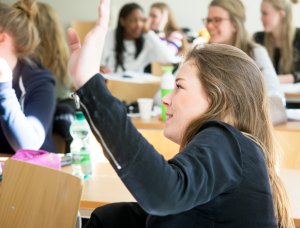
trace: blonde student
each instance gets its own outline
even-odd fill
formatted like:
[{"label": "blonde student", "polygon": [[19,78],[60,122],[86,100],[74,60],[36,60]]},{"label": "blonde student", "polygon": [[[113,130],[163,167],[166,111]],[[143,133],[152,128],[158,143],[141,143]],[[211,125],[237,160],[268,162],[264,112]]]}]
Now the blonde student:
[{"label": "blonde student", "polygon": [[261,20],[265,31],[255,33],[254,36],[255,41],[265,46],[271,58],[280,82],[283,83],[293,83],[300,82],[300,28],[295,28],[293,21],[293,11],[292,7],[293,3],[298,3],[298,0],[263,0],[261,4]]},{"label": "blonde student", "polygon": [[28,0],[22,0],[11,6],[4,3],[0,3],[0,57],[6,60],[9,66],[13,71],[12,77],[1,80],[0,85],[0,151],[6,153],[13,153],[19,149],[42,149],[50,151],[56,151],[52,140],[52,124],[55,105],[55,93],[54,88],[55,84],[51,72],[42,67],[39,63],[30,58],[33,53],[40,42],[39,36],[34,23],[34,19],[37,12],[36,1]]}]

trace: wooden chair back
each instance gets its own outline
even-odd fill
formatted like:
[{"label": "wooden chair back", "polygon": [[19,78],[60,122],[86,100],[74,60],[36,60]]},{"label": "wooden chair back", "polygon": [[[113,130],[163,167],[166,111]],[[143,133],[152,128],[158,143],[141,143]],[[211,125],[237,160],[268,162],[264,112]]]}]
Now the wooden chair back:
[{"label": "wooden chair back", "polygon": [[89,31],[94,27],[95,23],[95,21],[87,21],[75,20],[71,22],[71,27],[75,29],[77,32],[80,38],[81,42],[83,42],[84,38]]},{"label": "wooden chair back", "polygon": [[7,159],[3,174],[3,180],[1,184],[0,205],[0,227],[29,228],[52,228],[57,227],[74,228],[76,224],[76,219],[78,211],[82,188],[80,179],[70,174],[57,170],[11,159]]},{"label": "wooden chair back", "polygon": [[157,91],[159,90],[160,86],[160,82],[139,83],[134,83],[122,81],[112,80],[107,80],[107,86],[111,93],[116,97],[122,101],[124,101],[128,103],[135,101],[139,98],[153,98]]}]

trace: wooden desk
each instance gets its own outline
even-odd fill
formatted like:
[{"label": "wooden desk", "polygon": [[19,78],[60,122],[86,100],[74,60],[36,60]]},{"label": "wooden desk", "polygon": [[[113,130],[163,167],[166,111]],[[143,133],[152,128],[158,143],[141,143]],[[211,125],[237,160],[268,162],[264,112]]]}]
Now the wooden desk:
[{"label": "wooden desk", "polygon": [[[274,131],[275,139],[276,146],[280,147],[283,153],[282,157],[281,166],[283,168],[300,169],[300,121],[291,121],[284,124],[278,125],[274,127]],[[132,122],[148,140],[159,151],[167,158],[171,158],[173,156],[178,152],[179,146],[163,137],[163,130],[164,124],[158,117],[154,117],[146,121],[136,117],[132,118]]]},{"label": "wooden desk", "polygon": [[[98,162],[93,164],[92,175],[88,179],[83,181],[83,190],[81,199],[80,204],[80,212],[82,217],[89,217],[92,211],[96,208],[102,205],[115,202],[126,202],[135,201],[135,200],[115,172],[110,164],[106,162]],[[71,166],[62,168],[65,172],[72,173]]]},{"label": "wooden desk", "polygon": [[[136,201],[133,197],[129,192],[117,175],[109,163],[101,161],[93,163],[93,173],[91,177],[87,180],[83,181],[83,191],[80,204],[80,210],[82,217],[89,217],[92,211],[97,207],[108,203],[119,202],[124,202]],[[280,175],[287,190],[289,197],[291,205],[293,216],[295,220],[296,225],[300,227],[300,170],[286,169],[282,169]],[[62,171],[68,172],[72,172],[70,165],[69,167],[64,167]]]},{"label": "wooden desk", "polygon": [[134,124],[137,129],[152,129],[162,130],[164,127],[164,122],[160,120],[159,116],[155,116],[157,117],[153,117],[149,120],[142,120],[138,117],[132,117],[131,120],[133,124]]},{"label": "wooden desk", "polygon": [[291,207],[292,215],[294,219],[295,224],[297,228],[300,227],[300,170],[288,169],[283,169],[280,171],[280,175],[284,185],[287,191]]},{"label": "wooden desk", "polygon": [[281,167],[284,168],[296,169],[300,169],[300,121],[291,121],[284,124],[280,125],[274,127],[275,131],[275,139],[278,145],[276,146],[280,146],[282,150],[282,156]]},{"label": "wooden desk", "polygon": [[[84,181],[83,193],[80,204],[80,212],[83,217],[89,217],[91,212],[97,207],[108,203],[119,202],[125,202],[136,201],[126,188],[113,169],[109,163],[95,163],[93,169],[93,174],[88,180]],[[300,225],[300,170],[284,169],[280,170],[280,175],[287,190],[288,195],[290,200],[292,211],[293,216],[299,227]],[[68,167],[63,170],[70,173],[71,169]]]}]

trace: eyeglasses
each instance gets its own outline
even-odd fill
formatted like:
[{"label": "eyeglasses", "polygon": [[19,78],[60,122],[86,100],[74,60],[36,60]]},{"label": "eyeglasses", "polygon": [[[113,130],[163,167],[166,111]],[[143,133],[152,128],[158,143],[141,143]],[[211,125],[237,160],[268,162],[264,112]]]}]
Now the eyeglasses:
[{"label": "eyeglasses", "polygon": [[231,20],[228,18],[215,17],[213,18],[203,18],[202,20],[204,25],[206,26],[210,23],[211,23],[216,26],[220,25],[220,23],[224,20]]}]

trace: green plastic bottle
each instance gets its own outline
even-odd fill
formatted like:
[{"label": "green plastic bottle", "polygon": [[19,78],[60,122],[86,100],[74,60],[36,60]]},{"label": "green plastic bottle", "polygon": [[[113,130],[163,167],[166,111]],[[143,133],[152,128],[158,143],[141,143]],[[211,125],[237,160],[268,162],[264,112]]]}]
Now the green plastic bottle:
[{"label": "green plastic bottle", "polygon": [[76,111],[75,118],[70,127],[70,132],[73,138],[71,145],[72,164],[73,174],[83,179],[87,179],[91,174],[92,173],[90,157],[89,134],[90,129],[88,124],[82,112],[80,111]]},{"label": "green plastic bottle", "polygon": [[[173,66],[163,66],[162,69],[163,73],[161,83],[161,98],[162,98],[173,91],[175,82],[175,78],[172,72],[173,72]],[[161,116],[163,121],[167,120],[166,119],[166,106],[162,104],[161,105],[161,111],[162,109]]]}]

